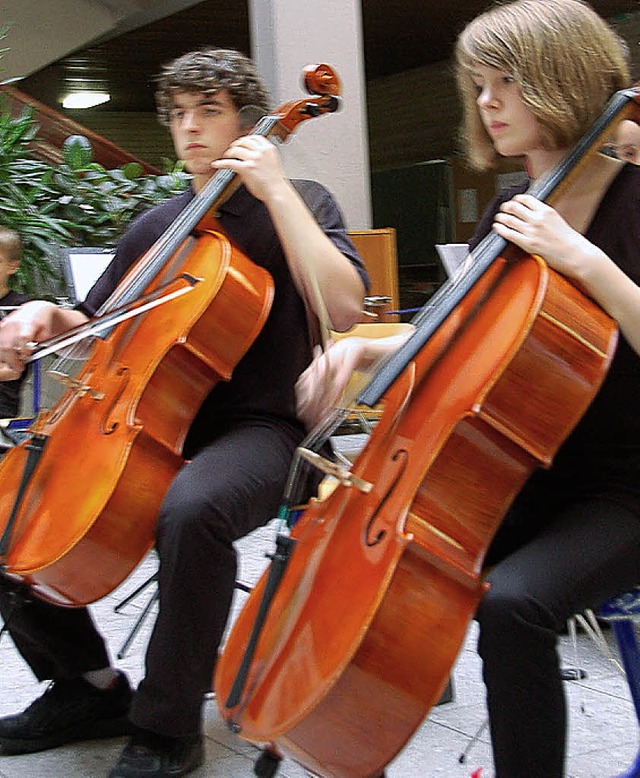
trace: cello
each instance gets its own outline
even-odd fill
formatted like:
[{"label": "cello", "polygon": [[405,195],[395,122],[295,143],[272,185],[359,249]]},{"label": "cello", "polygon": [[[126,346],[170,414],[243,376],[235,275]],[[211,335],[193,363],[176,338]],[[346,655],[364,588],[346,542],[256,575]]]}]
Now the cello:
[{"label": "cello", "polygon": [[[378,370],[357,401],[371,408],[381,399],[385,408],[363,451],[327,499],[312,502],[291,530],[291,553],[277,588],[266,597],[269,576],[261,578],[235,623],[216,668],[215,687],[220,712],[233,730],[252,742],[267,743],[322,778],[377,778],[410,738],[441,694],[483,591],[483,561],[490,542],[519,490],[536,467],[549,467],[556,452],[583,415],[601,385],[617,345],[617,327],[606,313],[537,257],[528,255],[491,233],[472,254],[468,270],[441,288],[416,321],[416,333]],[[540,199],[553,202],[578,168],[597,151],[614,120],[638,107],[640,89],[619,91],[592,128],[558,167],[528,191]]]},{"label": "cello", "polygon": [[[132,267],[90,323],[36,345],[31,362],[77,341],[84,351],[87,337],[93,338],[88,358],[76,376],[67,375],[57,363],[52,371],[68,387],[56,406],[38,416],[29,431],[31,437],[9,451],[0,464],[0,562],[5,576],[27,585],[36,596],[60,606],[83,606],[106,595],[128,575],[152,545],[158,511],[168,487],[184,461],[181,451],[189,428],[204,399],[219,381],[229,380],[235,367],[254,341],[267,318],[273,297],[272,275],[248,259],[219,229],[214,215],[216,207],[228,197],[238,180],[228,168],[217,171],[167,230]],[[340,83],[332,68],[322,64],[304,68],[304,85],[310,96],[295,100],[259,120],[251,132],[283,142],[302,121],[338,110]]]}]

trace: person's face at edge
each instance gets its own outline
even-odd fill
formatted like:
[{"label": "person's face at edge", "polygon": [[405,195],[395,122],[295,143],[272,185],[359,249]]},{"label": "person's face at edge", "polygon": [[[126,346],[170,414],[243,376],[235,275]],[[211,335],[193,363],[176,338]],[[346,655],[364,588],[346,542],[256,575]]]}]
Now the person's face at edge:
[{"label": "person's face at edge", "polygon": [[472,68],[471,77],[477,92],[476,103],[484,126],[497,152],[503,157],[524,157],[530,175],[535,178],[558,162],[565,153],[565,149],[549,150],[544,149],[541,127],[536,117],[524,103],[519,86],[512,74],[493,67],[477,64]]}]

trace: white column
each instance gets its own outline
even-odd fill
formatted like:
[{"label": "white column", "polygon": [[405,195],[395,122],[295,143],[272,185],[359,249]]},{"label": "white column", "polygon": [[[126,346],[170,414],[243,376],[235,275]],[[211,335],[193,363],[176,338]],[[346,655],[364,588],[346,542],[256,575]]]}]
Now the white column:
[{"label": "white column", "polygon": [[302,71],[307,64],[326,63],[335,69],[342,83],[341,106],[337,113],[324,115],[301,123],[283,149],[283,161],[289,177],[310,178],[321,182],[336,196],[350,229],[363,229],[371,227],[371,205],[365,83],[360,0],[248,0],[252,42],[252,56],[271,93],[275,108],[286,102],[303,98]]}]

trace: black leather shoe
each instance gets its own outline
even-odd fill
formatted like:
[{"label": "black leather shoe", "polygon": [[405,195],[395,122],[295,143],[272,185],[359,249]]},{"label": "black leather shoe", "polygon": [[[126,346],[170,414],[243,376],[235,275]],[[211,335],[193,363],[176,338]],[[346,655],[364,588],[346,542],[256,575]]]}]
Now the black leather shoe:
[{"label": "black leather shoe", "polygon": [[164,736],[140,729],[132,738],[122,753],[118,762],[109,774],[108,778],[171,778],[188,774],[204,763],[204,749],[202,737],[196,734],[191,738],[180,739]]},{"label": "black leather shoe", "polygon": [[114,686],[106,690],[100,690],[81,678],[69,680],[58,680],[51,683],[45,692],[20,714],[0,718],[0,753],[10,755],[29,753],[50,749],[78,740],[114,737],[131,733],[132,727],[127,718],[133,692],[125,675],[120,673]]}]

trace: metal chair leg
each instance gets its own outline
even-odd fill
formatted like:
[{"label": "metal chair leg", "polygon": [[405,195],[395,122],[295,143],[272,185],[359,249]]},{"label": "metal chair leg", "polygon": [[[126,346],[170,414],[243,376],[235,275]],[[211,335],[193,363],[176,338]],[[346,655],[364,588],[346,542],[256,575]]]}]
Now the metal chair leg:
[{"label": "metal chair leg", "polygon": [[[159,597],[159,593],[156,587],[155,591],[152,595],[143,609],[116,655],[119,659],[124,658],[129,648],[150,612],[151,609]],[[121,606],[132,599],[130,595],[125,602],[120,603]]]},{"label": "metal chair leg", "polygon": [[135,599],[146,589],[152,584],[157,581],[157,573],[154,573],[131,593],[126,597],[114,606],[114,611],[119,613],[121,609]]}]

